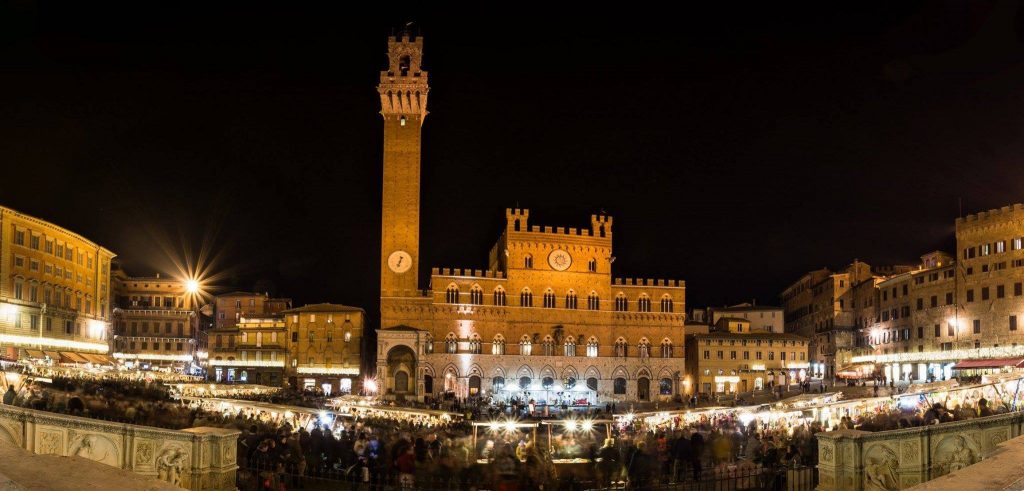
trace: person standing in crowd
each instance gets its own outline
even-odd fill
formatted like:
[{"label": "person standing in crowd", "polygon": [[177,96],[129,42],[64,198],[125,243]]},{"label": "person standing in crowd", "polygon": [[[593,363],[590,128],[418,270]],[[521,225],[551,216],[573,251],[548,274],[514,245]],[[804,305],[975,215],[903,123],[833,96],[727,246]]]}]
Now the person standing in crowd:
[{"label": "person standing in crowd", "polygon": [[14,385],[9,385],[8,389],[5,393],[3,399],[3,403],[6,405],[13,405],[16,397],[17,393],[14,388]]},{"label": "person standing in crowd", "polygon": [[646,490],[650,484],[652,471],[652,467],[650,461],[650,457],[646,451],[646,441],[638,441],[635,448],[631,453],[627,466],[628,484],[630,490],[641,491]]},{"label": "person standing in crowd", "polygon": [[704,436],[699,432],[694,432],[691,438],[690,437],[691,447],[690,462],[693,473],[693,478],[696,482],[701,479],[702,469],[702,454],[704,450]]},{"label": "person standing in crowd", "polygon": [[614,445],[615,441],[611,438],[604,439],[604,444],[598,452],[598,460],[596,464],[596,469],[600,487],[609,487],[611,482],[617,479],[621,473],[621,463],[619,451]]},{"label": "person standing in crowd", "polygon": [[407,490],[414,489],[416,468],[417,461],[414,448],[410,446],[396,459],[395,466],[398,470],[400,489]]}]

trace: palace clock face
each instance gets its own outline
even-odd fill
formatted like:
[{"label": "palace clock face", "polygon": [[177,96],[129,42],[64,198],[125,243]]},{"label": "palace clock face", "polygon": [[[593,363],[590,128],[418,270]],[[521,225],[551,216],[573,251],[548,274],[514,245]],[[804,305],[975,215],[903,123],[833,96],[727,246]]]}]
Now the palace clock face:
[{"label": "palace clock face", "polygon": [[412,265],[412,258],[407,252],[399,250],[392,253],[388,258],[388,265],[391,270],[396,273],[403,273],[409,270]]},{"label": "palace clock face", "polygon": [[548,257],[549,265],[555,270],[560,271],[564,271],[569,268],[572,262],[572,259],[570,255],[567,251],[558,249],[551,252]]}]

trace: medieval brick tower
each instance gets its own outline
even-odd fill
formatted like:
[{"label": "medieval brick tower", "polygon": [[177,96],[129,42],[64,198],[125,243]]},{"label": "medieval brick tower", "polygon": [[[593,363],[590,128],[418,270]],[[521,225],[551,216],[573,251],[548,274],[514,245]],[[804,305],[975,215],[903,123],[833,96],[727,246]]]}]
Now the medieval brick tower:
[{"label": "medieval brick tower", "polygon": [[389,67],[380,74],[379,91],[384,128],[381,272],[381,298],[414,296],[418,287],[417,272],[419,265],[419,239],[421,127],[426,115],[428,87],[427,72],[421,69],[423,46],[422,39],[406,32],[388,39]]}]

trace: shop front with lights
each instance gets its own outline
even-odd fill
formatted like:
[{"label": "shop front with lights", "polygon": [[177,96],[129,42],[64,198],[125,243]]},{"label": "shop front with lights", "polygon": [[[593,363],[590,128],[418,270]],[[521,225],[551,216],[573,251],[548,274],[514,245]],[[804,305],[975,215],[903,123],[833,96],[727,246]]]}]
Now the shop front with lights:
[{"label": "shop front with lights", "polygon": [[296,368],[294,374],[289,376],[288,381],[291,386],[300,390],[314,390],[318,389],[328,396],[336,396],[350,394],[359,389],[357,380],[359,376],[359,370],[355,368],[321,367],[300,367]]}]

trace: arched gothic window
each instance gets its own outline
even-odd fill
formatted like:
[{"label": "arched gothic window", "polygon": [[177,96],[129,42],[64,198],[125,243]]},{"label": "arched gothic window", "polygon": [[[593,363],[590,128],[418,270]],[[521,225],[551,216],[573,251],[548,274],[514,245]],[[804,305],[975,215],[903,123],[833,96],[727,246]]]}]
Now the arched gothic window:
[{"label": "arched gothic window", "polygon": [[457,353],[458,349],[458,342],[456,337],[454,333],[449,333],[445,339],[445,349],[446,353]]},{"label": "arched gothic window", "polygon": [[597,338],[592,336],[588,339],[586,348],[587,350],[587,357],[597,357],[599,354],[599,346]]},{"label": "arched gothic window", "polygon": [[506,306],[506,294],[505,290],[501,287],[496,287],[493,293],[493,302],[495,306]]},{"label": "arched gothic window", "polygon": [[575,340],[572,336],[568,336],[565,340],[564,345],[564,356],[576,356],[576,345]]},{"label": "arched gothic window", "polygon": [[642,294],[638,300],[638,312],[651,312],[651,305],[650,298],[646,294]]},{"label": "arched gothic window", "polygon": [[600,300],[598,294],[593,291],[588,295],[588,300],[587,304],[588,306],[588,310],[600,310]]},{"label": "arched gothic window", "polygon": [[520,307],[532,307],[532,292],[528,288],[524,288],[521,292],[520,297]]},{"label": "arched gothic window", "polygon": [[646,338],[642,338],[638,344],[638,354],[641,359],[649,358],[650,354],[650,342]]},{"label": "arched gothic window", "polygon": [[473,285],[470,292],[470,303],[475,305],[479,305],[483,304],[483,295],[482,288],[478,285]]},{"label": "arched gothic window", "polygon": [[555,296],[552,290],[548,288],[545,292],[543,296],[543,308],[555,308]]},{"label": "arched gothic window", "polygon": [[589,260],[588,265],[588,271],[591,272],[597,272],[597,260],[593,258]]},{"label": "arched gothic window", "polygon": [[577,296],[574,291],[570,290],[566,295],[565,300],[565,308],[570,309],[577,309]]},{"label": "arched gothic window", "polygon": [[426,353],[433,353],[434,351],[434,347],[432,338],[430,334],[427,334],[425,337],[424,343],[424,348]]},{"label": "arched gothic window", "polygon": [[451,304],[455,304],[459,303],[459,291],[458,287],[454,284],[447,286],[446,295],[446,302]]},{"label": "arched gothic window", "polygon": [[671,297],[666,295],[661,298],[661,312],[669,313],[673,312],[673,301]]},{"label": "arched gothic window", "polygon": [[620,293],[616,295],[615,302],[615,311],[624,312],[628,310],[628,301],[624,294]]},{"label": "arched gothic window", "polygon": [[522,335],[520,342],[520,354],[526,356],[531,355],[532,351],[532,340],[526,335]]},{"label": "arched gothic window", "polygon": [[524,268],[528,269],[532,269],[533,267],[533,259],[532,255],[527,254],[524,258]]},{"label": "arched gothic window", "polygon": [[505,342],[504,338],[501,334],[497,334],[492,343],[492,354],[497,355],[505,355]]},{"label": "arched gothic window", "polygon": [[549,335],[543,339],[542,346],[543,356],[554,356],[555,354],[554,350],[555,350],[553,338]]},{"label": "arched gothic window", "polygon": [[615,356],[627,357],[628,353],[628,344],[624,338],[620,337],[615,342]]},{"label": "arched gothic window", "polygon": [[667,338],[664,338],[661,344],[661,356],[664,358],[671,358],[673,355],[673,346],[671,340]]},{"label": "arched gothic window", "polygon": [[469,352],[473,354],[480,354],[482,345],[480,337],[478,334],[474,333],[471,337],[469,343]]}]

